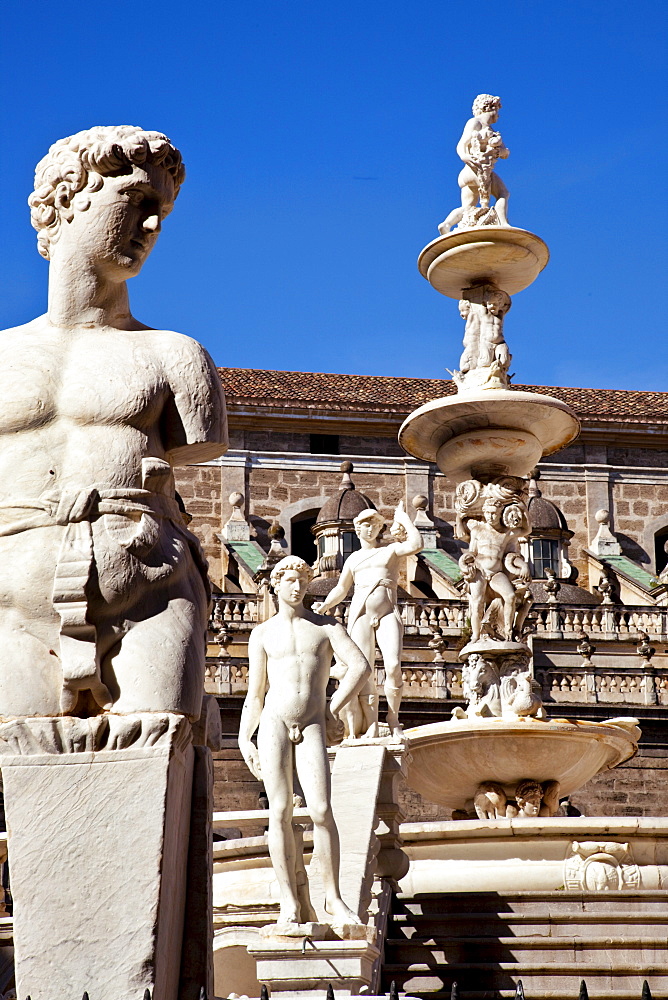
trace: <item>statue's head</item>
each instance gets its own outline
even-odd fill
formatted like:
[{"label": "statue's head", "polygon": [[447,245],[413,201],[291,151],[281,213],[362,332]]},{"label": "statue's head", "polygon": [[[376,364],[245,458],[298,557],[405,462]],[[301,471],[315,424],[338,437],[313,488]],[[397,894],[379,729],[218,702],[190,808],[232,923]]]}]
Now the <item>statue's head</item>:
[{"label": "statue's head", "polygon": [[135,126],[99,126],[56,141],[36,167],[35,188],[29,199],[32,226],[38,231],[38,251],[49,261],[60,246],[66,246],[68,255],[84,256],[94,269],[105,273],[112,280],[123,280],[138,273],[156,241],[163,219],[171,210],[186,173],[180,153],[162,133],[145,131]]},{"label": "statue's head", "polygon": [[313,577],[313,572],[310,566],[304,560],[297,556],[287,556],[279,561],[275,566],[270,577],[271,586],[278,597],[287,603],[295,606],[301,603],[307,588]]},{"label": "statue's head", "polygon": [[518,807],[525,816],[538,816],[539,814],[543,793],[542,785],[538,782],[532,779],[525,779],[518,784],[516,789],[515,796]]},{"label": "statue's head", "polygon": [[501,512],[502,506],[498,499],[494,497],[486,497],[483,503],[482,508],[483,517],[487,523],[495,527],[499,528],[501,524]]},{"label": "statue's head", "polygon": [[487,94],[480,94],[475,99],[472,106],[473,115],[477,116],[484,113],[498,113],[502,106],[500,97]]},{"label": "statue's head", "polygon": [[385,520],[377,510],[371,508],[367,508],[359,513],[353,520],[353,523],[357,536],[361,539],[372,541],[378,537],[385,525]]}]

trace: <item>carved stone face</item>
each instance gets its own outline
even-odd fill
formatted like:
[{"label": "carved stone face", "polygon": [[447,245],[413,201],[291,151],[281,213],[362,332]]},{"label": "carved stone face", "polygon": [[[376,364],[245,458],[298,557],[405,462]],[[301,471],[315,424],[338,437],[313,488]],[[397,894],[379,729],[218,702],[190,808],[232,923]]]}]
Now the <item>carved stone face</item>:
[{"label": "carved stone face", "polygon": [[369,520],[358,521],[355,525],[355,531],[358,537],[359,538],[367,541],[371,541],[375,540],[380,532],[382,525],[376,519],[367,519]]},{"label": "carved stone face", "polygon": [[[101,188],[94,192],[85,192],[75,197],[73,219],[62,225],[60,236],[52,251],[51,258],[64,254],[81,261],[82,267],[91,268],[106,279],[120,282],[139,273],[144,262],[150,253],[160,232],[162,220],[172,209],[174,198],[174,184],[169,172],[153,164],[134,168],[126,174],[104,177]],[[90,202],[89,207],[77,210],[76,199],[85,197]]]},{"label": "carved stone face", "polygon": [[537,789],[532,789],[523,796],[517,795],[516,801],[518,806],[524,815],[533,817],[538,816],[542,798],[541,792]]},{"label": "carved stone face", "polygon": [[288,570],[281,575],[276,591],[278,598],[291,606],[298,606],[302,601],[308,585],[308,580],[296,570]]}]

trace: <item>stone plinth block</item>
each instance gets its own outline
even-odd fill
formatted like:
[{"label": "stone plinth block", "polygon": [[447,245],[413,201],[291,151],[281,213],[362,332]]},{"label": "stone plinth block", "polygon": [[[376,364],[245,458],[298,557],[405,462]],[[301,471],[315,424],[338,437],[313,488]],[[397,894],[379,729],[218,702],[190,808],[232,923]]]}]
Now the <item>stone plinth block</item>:
[{"label": "stone plinth block", "polygon": [[300,938],[272,937],[261,939],[260,946],[249,948],[249,952],[256,960],[258,981],[268,984],[272,996],[278,993],[301,993],[317,990],[325,990],[330,983],[335,984],[336,995],[349,995],[356,996],[371,983],[374,962],[379,958],[379,951],[374,942],[375,928],[358,928],[356,932],[364,935],[352,939],[334,940],[314,940],[307,937]]},{"label": "stone plinth block", "polygon": [[467,288],[484,280],[491,281],[508,294],[513,295],[529,286],[548,263],[549,251],[543,240],[528,231],[511,227],[488,226],[456,230],[434,240],[425,247],[418,258],[419,270],[438,292],[459,300]]},{"label": "stone plinth block", "polygon": [[120,717],[29,719],[0,726],[0,765],[4,784],[10,874],[13,893],[17,994],[34,1000],[79,997],[86,991],[97,1000],[136,1000],[148,986],[160,1000],[177,1000],[184,918],[193,761],[189,724],[181,715],[143,715]]}]

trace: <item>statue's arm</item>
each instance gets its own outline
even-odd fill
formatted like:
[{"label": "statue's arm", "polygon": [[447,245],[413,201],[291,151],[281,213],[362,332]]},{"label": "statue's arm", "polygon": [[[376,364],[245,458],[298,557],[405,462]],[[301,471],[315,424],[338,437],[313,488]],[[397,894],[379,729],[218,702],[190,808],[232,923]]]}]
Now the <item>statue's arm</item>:
[{"label": "statue's arm", "polygon": [[421,551],[423,547],[422,536],[407,513],[403,508],[403,504],[400,504],[395,511],[394,520],[400,524],[406,532],[406,539],[401,542],[394,543],[394,548],[397,555],[401,557],[412,555]]},{"label": "statue's arm", "polygon": [[257,628],[251,632],[248,647],[249,670],[248,677],[248,689],[242,711],[238,738],[239,748],[250,770],[257,778],[261,779],[259,756],[257,749],[252,742],[252,738],[259,724],[265,698],[267,679],[267,660],[265,648],[259,632]]},{"label": "statue's arm", "polygon": [[170,462],[174,465],[204,462],[220,456],[227,450],[228,441],[225,399],[219,376],[212,360],[206,351],[192,339],[181,335],[176,335],[176,341],[166,345],[168,352],[168,375],[172,393],[163,413],[161,424],[164,445]]},{"label": "statue's arm", "polygon": [[313,610],[320,614],[328,614],[330,610],[336,606],[345,599],[354,581],[352,572],[347,559],[343,566],[339,580],[337,584],[322,603],[314,605]]},{"label": "statue's arm", "polygon": [[466,123],[461,137],[456,148],[457,155],[469,166],[473,166],[473,162],[470,157],[469,152],[469,144],[476,122],[476,118],[472,118]]},{"label": "statue's arm", "polygon": [[371,674],[371,667],[363,653],[350,637],[342,625],[337,624],[330,627],[330,642],[336,659],[347,667],[345,674],[331,700],[330,709],[333,714],[337,715],[343,707],[357,695]]}]

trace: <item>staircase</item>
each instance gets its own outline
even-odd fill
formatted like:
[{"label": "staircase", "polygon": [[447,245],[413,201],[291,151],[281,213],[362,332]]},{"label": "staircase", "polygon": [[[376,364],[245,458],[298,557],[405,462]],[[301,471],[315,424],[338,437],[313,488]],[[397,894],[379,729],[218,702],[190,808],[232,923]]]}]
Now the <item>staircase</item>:
[{"label": "staircase", "polygon": [[585,980],[590,1000],[640,1000],[643,980],[648,980],[654,999],[668,997],[668,892],[645,891],[591,892],[554,891],[550,892],[420,894],[396,897],[388,924],[380,993],[388,993],[393,980],[407,995],[433,999],[449,997],[453,982],[458,983],[460,1000],[488,1000],[515,996],[515,985],[521,979],[528,1000],[577,1000],[581,980]]}]

